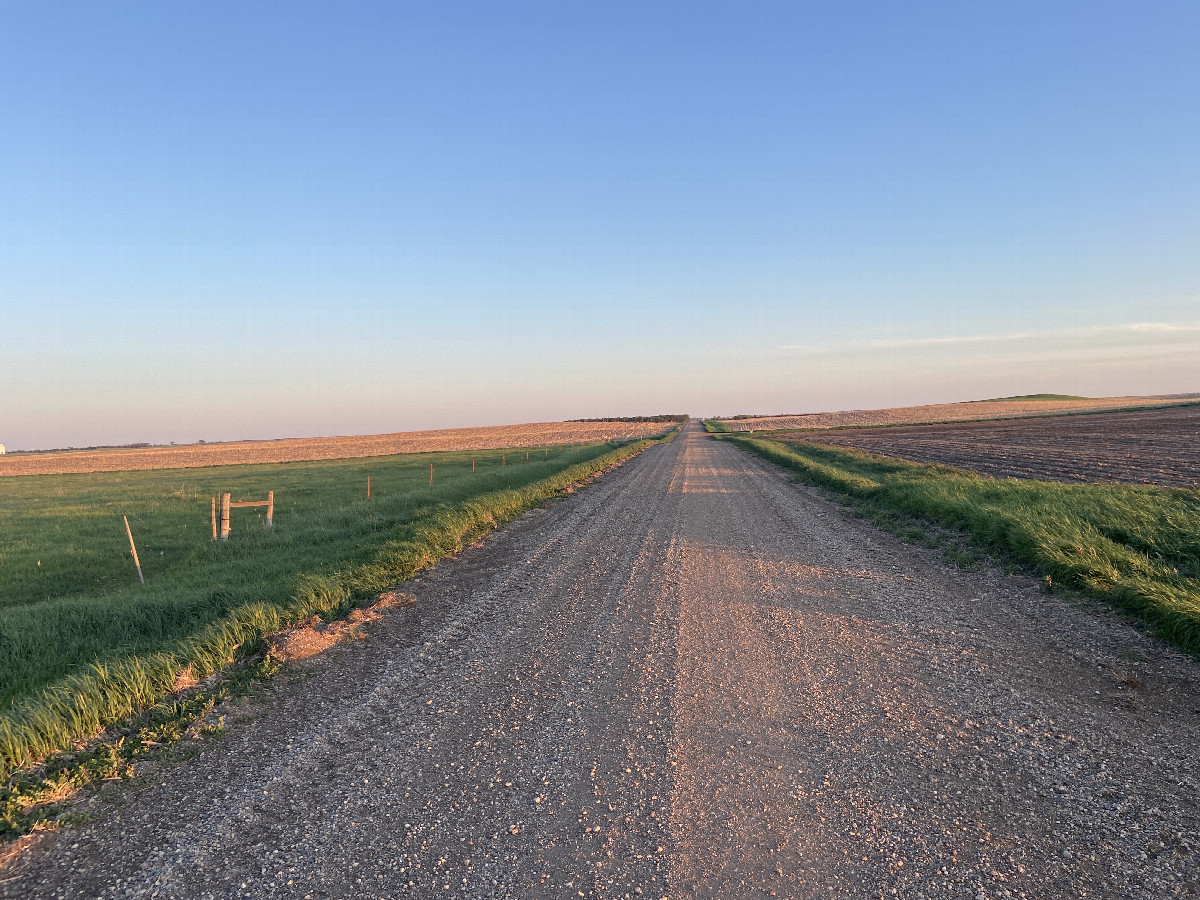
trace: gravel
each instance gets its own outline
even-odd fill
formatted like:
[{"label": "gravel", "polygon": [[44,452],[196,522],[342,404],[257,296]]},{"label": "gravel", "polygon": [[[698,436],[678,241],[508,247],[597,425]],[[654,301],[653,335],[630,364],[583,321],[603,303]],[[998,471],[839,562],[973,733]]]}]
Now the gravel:
[{"label": "gravel", "polygon": [[535,512],[405,586],[418,602],[389,611],[375,635],[298,664],[299,677],[276,679],[265,702],[236,710],[227,740],[175,768],[113,793],[92,822],[43,840],[0,880],[0,897],[930,897],[1164,897],[1200,891],[1198,783],[1192,765],[1200,724],[1200,666],[1107,612],[1081,608],[1039,592],[1033,579],[989,569],[962,571],[853,519],[762,460],[710,439],[693,425],[674,443],[653,448],[572,497]]}]

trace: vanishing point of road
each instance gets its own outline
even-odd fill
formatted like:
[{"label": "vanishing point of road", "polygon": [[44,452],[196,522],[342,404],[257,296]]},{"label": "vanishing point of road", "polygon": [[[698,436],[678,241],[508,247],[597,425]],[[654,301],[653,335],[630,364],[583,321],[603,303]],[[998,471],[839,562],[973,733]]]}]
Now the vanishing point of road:
[{"label": "vanishing point of road", "polygon": [[646,452],[578,492],[529,515],[406,585],[416,603],[390,611],[374,635],[314,658],[271,683],[267,700],[241,710],[224,740],[196,757],[120,790],[95,820],[45,841],[0,881],[3,897],[344,898],[1168,897],[1200,891],[1200,797],[1194,759],[1200,739],[1200,666],[1104,610],[1088,609],[1039,592],[1034,578],[989,567],[966,571],[876,530],[765,462],[707,436],[693,423],[674,441]]}]

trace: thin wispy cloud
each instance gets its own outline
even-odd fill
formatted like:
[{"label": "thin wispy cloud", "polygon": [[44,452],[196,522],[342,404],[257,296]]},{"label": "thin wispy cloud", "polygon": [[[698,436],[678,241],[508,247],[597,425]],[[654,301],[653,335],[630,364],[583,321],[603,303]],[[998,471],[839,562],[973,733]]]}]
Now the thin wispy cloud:
[{"label": "thin wispy cloud", "polygon": [[1142,333],[1166,333],[1195,332],[1200,331],[1200,323],[1179,323],[1157,322],[1148,322],[1144,323],[1135,323],[1120,327],[1125,330]]},{"label": "thin wispy cloud", "polygon": [[1200,322],[1141,322],[1107,326],[1097,326],[1061,329],[1047,329],[984,335],[965,335],[911,338],[865,338],[807,344],[782,345],[781,350],[813,353],[832,353],[877,350],[901,350],[978,345],[1000,344],[1057,338],[1087,339],[1126,335],[1149,335],[1180,336],[1190,334],[1200,335]]}]

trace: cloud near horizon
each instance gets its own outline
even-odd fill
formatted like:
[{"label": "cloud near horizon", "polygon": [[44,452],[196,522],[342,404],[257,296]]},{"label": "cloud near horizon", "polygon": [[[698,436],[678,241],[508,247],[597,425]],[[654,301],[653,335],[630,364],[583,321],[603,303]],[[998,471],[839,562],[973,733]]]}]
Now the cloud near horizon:
[{"label": "cloud near horizon", "polygon": [[920,338],[868,338],[826,342],[814,344],[797,344],[783,345],[779,349],[786,351],[800,351],[817,354],[873,350],[908,350],[988,344],[998,344],[1048,338],[1073,338],[1077,339],[1100,338],[1127,335],[1147,335],[1178,336],[1190,334],[1200,335],[1200,322],[1136,322],[1110,326],[1094,326],[1074,328],[1046,329],[988,335],[967,335]]}]

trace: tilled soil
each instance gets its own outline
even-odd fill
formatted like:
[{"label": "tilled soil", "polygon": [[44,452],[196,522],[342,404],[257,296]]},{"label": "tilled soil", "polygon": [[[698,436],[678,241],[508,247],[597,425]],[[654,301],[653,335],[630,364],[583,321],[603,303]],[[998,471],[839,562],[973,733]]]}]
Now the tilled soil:
[{"label": "tilled soil", "polygon": [[766,463],[691,428],[671,444],[654,448],[574,496],[535,513],[406,586],[417,602],[391,610],[374,636],[301,663],[308,678],[275,680],[271,697],[217,747],[127,794],[98,820],[43,843],[0,881],[3,897],[893,897],[1166,897],[1200,890],[1200,801],[1193,761],[1200,730],[1200,666],[1103,611],[1081,609],[1041,592],[1029,577],[955,569],[854,519]]},{"label": "tilled soil", "polygon": [[1200,487],[1200,405],[1191,405],[1149,410],[1003,421],[828,432],[806,432],[781,438],[853,447],[879,454],[972,469],[990,476],[1040,479],[1068,482],[1093,481],[1138,483],[1187,488]]},{"label": "tilled soil", "polygon": [[1199,398],[1196,394],[1041,400],[1018,399],[973,401],[916,406],[771,416],[748,416],[743,418],[719,420],[732,432],[810,428],[814,429],[904,425],[1024,417],[1035,417],[1081,411],[1178,404]]}]

